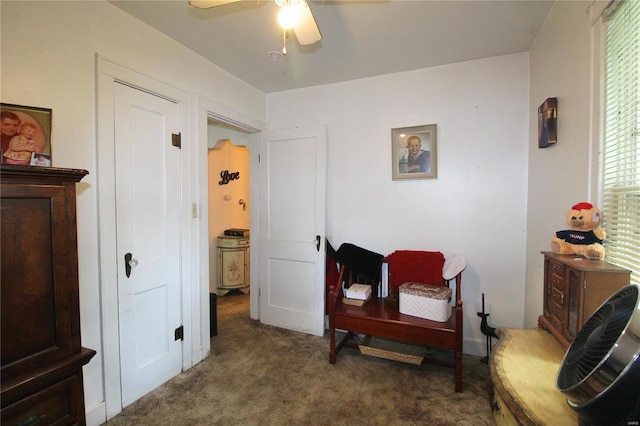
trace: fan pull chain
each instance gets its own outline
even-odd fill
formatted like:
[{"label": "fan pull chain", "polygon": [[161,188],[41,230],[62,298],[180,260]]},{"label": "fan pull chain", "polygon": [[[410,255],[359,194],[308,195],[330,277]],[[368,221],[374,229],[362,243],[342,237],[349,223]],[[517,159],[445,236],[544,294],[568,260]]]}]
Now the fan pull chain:
[{"label": "fan pull chain", "polygon": [[283,32],[283,55],[287,55],[286,44],[286,40],[288,36],[288,33],[286,29],[284,29]]}]

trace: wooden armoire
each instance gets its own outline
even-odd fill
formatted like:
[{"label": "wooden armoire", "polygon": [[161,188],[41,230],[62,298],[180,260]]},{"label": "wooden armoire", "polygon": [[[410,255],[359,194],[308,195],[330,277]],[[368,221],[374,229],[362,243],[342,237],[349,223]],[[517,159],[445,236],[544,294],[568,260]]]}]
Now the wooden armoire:
[{"label": "wooden armoire", "polygon": [[82,368],[95,355],[95,351],[81,347],[79,305],[76,215],[76,185],[88,172],[83,170],[2,164],[0,168],[0,215],[1,237],[0,243],[1,321],[1,425],[14,425],[85,424],[85,415]]}]

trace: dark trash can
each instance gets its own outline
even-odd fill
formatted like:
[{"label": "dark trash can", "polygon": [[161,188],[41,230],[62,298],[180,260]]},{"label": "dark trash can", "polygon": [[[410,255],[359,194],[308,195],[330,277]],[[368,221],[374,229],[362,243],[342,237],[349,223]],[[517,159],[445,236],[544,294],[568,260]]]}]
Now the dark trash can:
[{"label": "dark trash can", "polygon": [[217,293],[210,293],[210,337],[216,336],[217,334]]}]

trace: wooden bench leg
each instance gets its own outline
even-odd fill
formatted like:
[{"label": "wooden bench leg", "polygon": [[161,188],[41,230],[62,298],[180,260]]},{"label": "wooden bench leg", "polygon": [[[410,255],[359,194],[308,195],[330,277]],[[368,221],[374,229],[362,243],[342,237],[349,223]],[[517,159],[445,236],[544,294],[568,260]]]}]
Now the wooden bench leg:
[{"label": "wooden bench leg", "polygon": [[341,350],[344,347],[345,343],[356,335],[352,332],[347,332],[345,336],[343,337],[338,345],[335,344],[335,329],[330,329],[330,347],[329,362],[334,365],[336,362],[337,355]]},{"label": "wooden bench leg", "polygon": [[454,381],[455,385],[455,392],[462,392],[462,350],[455,350],[455,377]]},{"label": "wooden bench leg", "polygon": [[336,359],[335,338],[335,329],[330,329],[330,347],[329,360],[330,364],[334,364],[336,363]]}]

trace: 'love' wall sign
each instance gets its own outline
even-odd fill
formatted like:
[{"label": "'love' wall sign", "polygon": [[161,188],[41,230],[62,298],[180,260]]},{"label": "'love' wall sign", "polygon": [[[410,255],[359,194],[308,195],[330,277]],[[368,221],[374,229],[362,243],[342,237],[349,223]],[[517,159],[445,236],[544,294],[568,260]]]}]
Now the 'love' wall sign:
[{"label": "'love' wall sign", "polygon": [[219,181],[219,185],[223,185],[227,184],[231,181],[235,180],[239,180],[240,172],[230,172],[227,170],[224,171],[221,171],[220,174],[221,180]]}]

